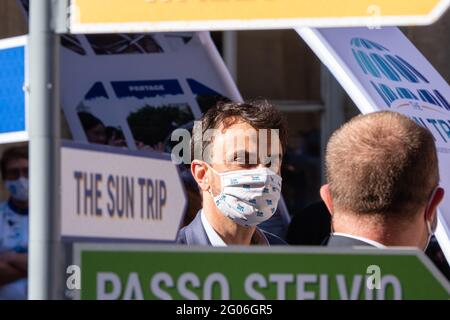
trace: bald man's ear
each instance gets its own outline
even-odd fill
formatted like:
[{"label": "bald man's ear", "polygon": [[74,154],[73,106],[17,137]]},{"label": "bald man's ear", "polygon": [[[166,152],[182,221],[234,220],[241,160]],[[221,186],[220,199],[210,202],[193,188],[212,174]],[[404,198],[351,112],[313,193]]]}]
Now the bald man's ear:
[{"label": "bald man's ear", "polygon": [[320,190],[320,195],[326,206],[327,207],[330,214],[331,215],[333,215],[333,205],[331,196],[329,190],[329,186],[330,185],[326,184],[322,186]]},{"label": "bald man's ear", "polygon": [[193,160],[191,164],[191,172],[199,187],[202,191],[207,191],[210,187],[208,176],[207,171],[208,173],[208,168],[205,162],[198,160]]}]

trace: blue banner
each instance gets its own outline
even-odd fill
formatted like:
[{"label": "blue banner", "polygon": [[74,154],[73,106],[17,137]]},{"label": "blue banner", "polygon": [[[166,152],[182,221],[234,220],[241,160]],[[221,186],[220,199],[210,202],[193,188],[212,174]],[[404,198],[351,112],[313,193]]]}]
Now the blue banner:
[{"label": "blue banner", "polygon": [[0,49],[0,133],[11,133],[25,130],[25,99],[23,87],[24,86],[25,68],[25,50],[24,46],[10,48]]}]

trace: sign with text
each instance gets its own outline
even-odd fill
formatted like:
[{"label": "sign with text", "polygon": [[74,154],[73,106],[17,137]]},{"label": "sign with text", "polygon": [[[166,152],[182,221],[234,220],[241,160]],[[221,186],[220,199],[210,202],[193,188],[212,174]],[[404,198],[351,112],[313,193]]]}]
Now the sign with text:
[{"label": "sign with text", "polygon": [[[366,28],[339,28],[321,29],[299,28],[298,32],[333,74],[363,113],[384,110],[396,111],[411,117],[414,121],[428,129],[434,136],[438,153],[441,184],[446,191],[450,191],[450,124],[450,86],[425,58],[403,34],[398,28],[385,28],[377,30],[370,30]],[[439,223],[436,235],[448,261],[450,261],[450,197],[446,194],[440,208]]]},{"label": "sign with text", "polygon": [[302,300],[308,299],[335,300],[450,299],[450,285],[423,253],[413,249],[357,249],[297,248],[292,247],[264,248],[237,247],[225,248],[196,248],[161,246],[110,244],[105,245],[87,244],[76,244],[74,253],[75,262],[81,269],[81,299],[221,299],[248,299],[259,300],[272,299],[291,300],[295,299]]},{"label": "sign with text", "polygon": [[69,143],[64,143],[61,150],[62,237],[117,239],[163,241],[174,241],[183,216],[186,202],[183,186],[178,174],[177,168],[171,161],[169,155],[148,152],[142,153],[109,147],[98,147]]},{"label": "sign with text", "polygon": [[122,0],[70,0],[70,32],[75,33],[103,33],[159,31],[185,31],[229,29],[233,30],[244,29],[265,29],[288,28],[302,26],[311,26],[315,27],[405,25],[431,24],[441,16],[449,6],[450,0],[315,0],[313,4],[308,0],[152,0],[128,0],[125,6]]},{"label": "sign with text", "polygon": [[[122,147],[126,146],[132,150],[151,150],[170,152],[172,147],[171,134],[177,128],[191,129],[194,121],[219,101],[242,101],[242,98],[208,32],[162,32],[157,33],[134,33],[61,35],[60,57],[61,103],[73,140]],[[26,18],[28,18],[29,0],[17,0]],[[120,2],[121,10],[129,5]],[[101,2],[109,6],[109,2]]]},{"label": "sign with text", "polygon": [[241,101],[242,99],[225,65],[207,32],[191,33],[126,34],[104,35],[82,35],[62,38],[61,57],[61,100],[64,113],[74,140],[121,147],[126,146],[132,150],[152,150],[170,152],[172,147],[171,134],[177,128],[192,129],[193,122],[218,101],[226,100]]},{"label": "sign with text", "polygon": [[24,141],[28,140],[27,121],[27,95],[25,89],[27,78],[27,65],[26,61],[27,47],[27,36],[22,36],[0,40],[0,143],[4,143]]}]

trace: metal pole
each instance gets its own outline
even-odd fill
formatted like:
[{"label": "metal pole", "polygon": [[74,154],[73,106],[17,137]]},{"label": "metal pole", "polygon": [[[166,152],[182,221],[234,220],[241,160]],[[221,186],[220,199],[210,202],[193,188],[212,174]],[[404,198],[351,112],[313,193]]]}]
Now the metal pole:
[{"label": "metal pole", "polygon": [[30,0],[29,41],[30,90],[30,184],[30,225],[28,274],[29,284],[28,299],[53,299],[62,298],[62,286],[58,280],[61,276],[60,259],[61,254],[60,237],[60,210],[59,201],[60,197],[59,180],[59,151],[60,126],[59,115],[59,74],[58,67],[59,63],[58,44],[59,38],[53,31],[52,0]]}]

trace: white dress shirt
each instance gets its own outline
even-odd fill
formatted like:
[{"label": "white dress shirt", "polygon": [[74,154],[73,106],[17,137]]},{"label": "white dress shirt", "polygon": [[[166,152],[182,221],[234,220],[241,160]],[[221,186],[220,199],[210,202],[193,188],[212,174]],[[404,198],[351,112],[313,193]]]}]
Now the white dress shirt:
[{"label": "white dress shirt", "polygon": [[[202,224],[205,230],[209,240],[212,246],[217,247],[223,247],[227,246],[227,245],[220,236],[213,228],[210,224],[203,212],[203,209],[201,212],[201,218]],[[262,231],[257,228],[256,229],[254,234],[252,237],[252,244],[269,245],[269,243],[266,237]]]}]

